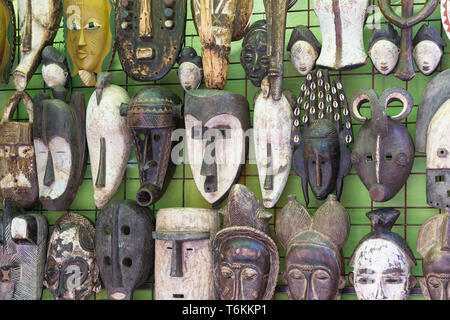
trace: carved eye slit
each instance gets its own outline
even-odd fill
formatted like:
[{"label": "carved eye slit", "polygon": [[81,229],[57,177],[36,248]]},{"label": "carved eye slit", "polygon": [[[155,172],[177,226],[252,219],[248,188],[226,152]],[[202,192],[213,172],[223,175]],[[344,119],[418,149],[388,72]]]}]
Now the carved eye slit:
[{"label": "carved eye slit", "polygon": [[435,182],[445,182],[445,176],[435,176]]},{"label": "carved eye slit", "polygon": [[364,285],[369,284],[373,284],[375,282],[374,279],[365,277],[362,277],[358,278],[357,282],[360,284]]},{"label": "carved eye slit", "polygon": [[331,278],[329,274],[326,271],[322,270],[318,270],[314,275],[315,279],[322,281],[326,281],[330,279]]},{"label": "carved eye slit", "polygon": [[439,280],[438,280],[434,277],[430,277],[427,281],[429,285],[430,285],[435,289],[439,288],[441,284]]},{"label": "carved eye slit", "polygon": [[366,162],[372,162],[373,160],[372,154],[371,153],[367,153],[369,154],[366,154]]},{"label": "carved eye slit", "polygon": [[122,264],[127,267],[131,267],[132,266],[132,262],[131,258],[127,258],[129,257],[125,258],[122,260]]},{"label": "carved eye slit", "polygon": [[290,270],[288,274],[289,276],[290,277],[297,280],[303,280],[305,278],[303,274],[300,270],[296,269],[291,269],[293,270]]},{"label": "carved eye slit", "polygon": [[386,161],[392,161],[392,154],[390,153],[386,154],[385,157]]},{"label": "carved eye slit", "polygon": [[130,227],[128,226],[124,226],[121,228],[121,232],[125,235],[129,235],[130,233]]},{"label": "carved eye slit", "polygon": [[385,281],[386,283],[391,284],[398,284],[402,282],[402,279],[400,278],[387,278]]},{"label": "carved eye slit", "polygon": [[232,278],[234,274],[232,270],[230,268],[226,267],[222,267],[220,272],[222,277],[226,279],[228,279]]},{"label": "carved eye slit", "polygon": [[249,268],[245,268],[242,272],[243,278],[248,281],[252,281],[256,279],[258,275],[258,272],[256,270]]},{"label": "carved eye slit", "polygon": [[105,256],[103,260],[104,264],[108,266],[110,266],[112,264],[112,260],[111,257],[107,256]]}]

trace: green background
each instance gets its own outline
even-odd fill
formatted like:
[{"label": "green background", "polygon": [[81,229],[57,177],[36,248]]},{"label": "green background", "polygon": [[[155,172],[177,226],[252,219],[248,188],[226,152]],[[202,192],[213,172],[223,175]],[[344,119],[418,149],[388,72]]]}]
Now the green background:
[{"label": "green background", "polygon": [[[341,202],[347,209],[351,219],[351,229],[348,241],[343,249],[346,265],[355,247],[361,238],[370,231],[370,224],[364,213],[378,207],[394,207],[402,213],[392,229],[406,239],[417,259],[417,265],[412,271],[415,276],[422,277],[422,258],[415,250],[417,235],[421,225],[428,217],[439,213],[439,210],[427,206],[425,189],[426,181],[426,157],[422,154],[416,153],[412,172],[404,186],[393,199],[384,203],[376,203],[372,202],[366,189],[353,169],[345,179]],[[427,84],[437,73],[428,77],[418,72],[412,81],[406,82],[397,79],[394,75],[384,76],[375,71],[369,58],[367,64],[359,68],[343,72],[330,72],[330,76],[340,75],[348,99],[359,87],[371,87],[379,94],[388,87],[397,86],[407,89],[412,95],[414,100],[414,109],[404,122],[414,139],[416,115],[421,96]],[[210,206],[202,197],[195,185],[188,165],[178,165],[174,176],[164,196],[150,208],[156,213],[159,208],[176,207],[188,207],[209,208]],[[184,94],[177,77],[177,63],[162,80],[149,82],[136,82],[126,76],[116,55],[111,68],[113,84],[123,86],[132,97],[143,86],[158,84],[164,85],[183,98]],[[246,77],[239,61],[242,41],[232,42],[232,47],[228,80],[224,90],[240,93],[248,99],[253,117],[252,99],[257,90]],[[321,35],[318,19],[313,10],[313,1],[298,0],[287,15],[286,45],[294,27],[300,24],[307,25],[320,41]],[[95,222],[99,212],[94,203],[91,171],[88,163],[84,180],[69,211],[80,213]],[[139,178],[135,155],[132,151],[124,179],[113,200],[126,199],[134,199],[139,186]],[[299,201],[304,203],[300,179],[292,169],[288,182],[275,208],[269,210],[274,213],[271,224],[273,230],[276,214],[286,203],[288,194],[296,194]],[[238,182],[246,185],[261,199],[256,165],[254,161],[254,149],[251,143],[249,154],[249,160]],[[284,88],[298,94],[305,77],[300,76],[289,60],[289,53],[285,51],[284,78]],[[440,17],[439,5],[434,13],[424,22],[414,27],[414,35],[423,23],[433,24],[440,32],[447,44],[442,62],[437,71],[448,69],[450,62],[449,41],[443,32]],[[193,23],[190,6],[188,2],[185,45],[194,47],[200,56],[201,44]],[[28,85],[27,90],[31,97],[41,92],[48,92],[41,75],[40,66]],[[374,16],[370,15],[364,28],[364,36],[365,48],[372,33],[373,21],[387,22],[379,11]],[[153,299],[153,276],[144,286],[135,291],[134,299]],[[0,105],[2,109],[15,90],[12,79],[8,85],[0,85]],[[263,0],[254,0],[254,12],[251,22],[265,18]],[[51,229],[53,224],[65,212],[47,212],[39,205],[34,211],[43,213],[47,218]],[[73,91],[84,92],[87,102],[94,88],[82,88],[79,79],[72,82]],[[53,45],[61,51],[65,52],[62,24]],[[323,202],[316,200],[310,191],[310,208],[313,213]],[[27,117],[25,108],[21,105],[15,119],[26,121]],[[390,115],[399,113],[399,107],[394,104],[387,109]],[[284,249],[279,245],[281,260],[280,272],[284,270]],[[99,294],[93,295],[90,299],[106,299],[106,294],[103,289]],[[392,0],[396,12],[401,13],[400,0]],[[287,299],[287,295],[283,293],[276,293],[273,299]],[[353,121],[354,135],[358,133],[361,125]],[[52,299],[50,292],[45,289],[43,293],[43,299]],[[356,299],[355,295],[345,294],[342,299]],[[20,53],[17,51],[13,69],[17,66]],[[415,1],[422,4],[413,6],[416,13],[422,6],[423,2]],[[367,107],[362,109],[362,115],[370,115]],[[279,277],[277,292],[284,286]],[[410,299],[423,299],[422,296],[410,296]],[[346,266],[346,276],[352,269]],[[375,4],[376,0],[371,0],[371,5]]]}]

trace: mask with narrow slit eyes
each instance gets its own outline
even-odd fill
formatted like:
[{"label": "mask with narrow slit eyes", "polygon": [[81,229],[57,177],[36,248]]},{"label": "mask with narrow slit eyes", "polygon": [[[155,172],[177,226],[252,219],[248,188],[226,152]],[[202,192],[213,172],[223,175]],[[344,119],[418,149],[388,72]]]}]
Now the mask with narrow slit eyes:
[{"label": "mask with narrow slit eyes", "polygon": [[400,48],[398,47],[392,41],[382,39],[375,42],[372,46],[369,51],[369,55],[375,67],[381,74],[386,75],[391,73],[397,64],[399,58],[400,52]]},{"label": "mask with narrow slit eyes", "polygon": [[416,63],[421,72],[426,75],[430,75],[436,69],[440,62],[443,54],[443,52],[439,45],[432,41],[428,40],[425,40],[420,42],[414,47],[413,54]]}]

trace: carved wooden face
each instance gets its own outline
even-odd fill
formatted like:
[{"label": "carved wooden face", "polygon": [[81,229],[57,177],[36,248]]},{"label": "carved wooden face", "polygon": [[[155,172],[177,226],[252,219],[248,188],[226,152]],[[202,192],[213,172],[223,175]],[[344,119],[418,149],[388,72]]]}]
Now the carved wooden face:
[{"label": "carved wooden face", "polygon": [[382,239],[369,239],[362,244],[354,254],[354,269],[351,281],[353,282],[357,296],[359,300],[406,300],[412,283],[410,278],[411,274],[407,259],[404,253],[393,242]]},{"label": "carved wooden face", "polygon": [[66,84],[68,76],[69,76],[68,72],[56,64],[50,64],[46,65],[42,65],[42,76],[45,82],[50,88],[54,88],[58,86],[63,86]]},{"label": "carved wooden face", "polygon": [[435,245],[427,254],[424,258],[423,266],[424,280],[426,284],[426,288],[422,287],[422,289],[426,289],[430,298],[433,300],[450,300],[450,255],[448,251],[440,251],[440,245]]},{"label": "carved wooden face", "polygon": [[439,45],[434,42],[430,40],[423,40],[418,43],[414,48],[413,52],[413,56],[416,63],[421,72],[426,75],[430,75],[436,69],[440,62],[443,54],[443,52]]},{"label": "carved wooden face", "polygon": [[295,300],[331,300],[335,299],[343,279],[339,271],[338,263],[329,248],[324,247],[298,244],[294,244],[290,249],[286,257],[286,270],[283,279],[287,283],[289,292],[290,299]]},{"label": "carved wooden face", "polygon": [[315,63],[318,57],[318,53],[310,43],[306,41],[296,41],[292,46],[290,59],[294,66],[298,71],[301,75],[305,75],[312,71],[315,65]]},{"label": "carved wooden face", "polygon": [[267,55],[267,30],[260,28],[253,31],[252,30],[244,37],[243,46],[240,56],[241,63],[248,77],[256,87],[260,87],[262,79],[267,75],[270,64],[269,58]]},{"label": "carved wooden face", "polygon": [[375,67],[381,74],[386,75],[390,74],[397,64],[399,58],[400,52],[400,48],[396,46],[393,42],[388,40],[382,39],[375,42],[372,46],[369,51],[369,55]]},{"label": "carved wooden face", "polygon": [[195,64],[191,62],[187,61],[180,64],[178,71],[178,75],[181,85],[185,91],[196,89],[200,86],[203,76],[201,68]]},{"label": "carved wooden face", "polygon": [[235,238],[229,240],[224,244],[220,253],[218,273],[220,271],[219,280],[219,285],[220,299],[225,300],[259,300],[265,292],[270,269],[270,257],[265,245],[258,241],[247,238]]}]

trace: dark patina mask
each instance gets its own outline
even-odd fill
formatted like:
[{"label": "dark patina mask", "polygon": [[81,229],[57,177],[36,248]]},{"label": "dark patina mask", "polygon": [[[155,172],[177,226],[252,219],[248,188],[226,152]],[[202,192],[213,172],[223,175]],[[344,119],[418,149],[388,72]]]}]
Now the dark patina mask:
[{"label": "dark patina mask", "polygon": [[288,295],[291,300],[329,300],[340,299],[342,290],[345,285],[345,271],[343,255],[341,250],[347,239],[350,229],[350,220],[347,212],[334,195],[329,195],[327,200],[316,212],[313,216],[295,199],[295,195],[290,195],[288,204],[278,213],[275,230],[280,241],[286,251],[286,270],[282,274],[283,281],[288,285]]},{"label": "dark patina mask", "polygon": [[81,215],[73,213],[67,213],[62,216],[56,221],[49,240],[46,265],[45,269],[44,284],[50,291],[56,300],[87,300],[93,292],[100,292],[100,284],[98,267],[95,260],[94,243],[95,230],[93,225],[88,219]]},{"label": "dark patina mask", "polygon": [[279,256],[277,246],[269,235],[269,222],[273,214],[264,211],[264,207],[252,192],[245,186],[237,184],[231,189],[227,205],[222,212],[224,219],[224,229],[218,232],[213,242],[214,276],[214,283],[217,296],[222,300],[266,300],[271,299],[275,289],[279,267]]},{"label": "dark patina mask", "polygon": [[180,117],[182,103],[179,97],[169,90],[162,87],[152,86],[138,91],[131,100],[129,104],[122,104],[120,114],[127,117],[127,125],[134,140],[135,151],[138,162],[141,187],[138,191],[136,197],[136,201],[143,206],[148,206],[154,203],[163,195],[174,170],[174,166],[171,160],[172,140],[172,133],[176,126],[174,115]]},{"label": "dark patina mask", "polygon": [[16,22],[13,4],[10,0],[1,0],[0,3],[0,82],[7,84],[9,81],[11,68],[13,64],[14,60],[15,53],[16,31]]},{"label": "dark patina mask", "polygon": [[117,49],[122,66],[127,75],[137,81],[148,81],[161,79],[167,74],[175,62],[181,49],[184,38],[186,19],[186,0],[137,0],[133,1],[127,0],[117,0],[116,7],[116,39]]},{"label": "dark patina mask", "polygon": [[44,272],[45,256],[47,241],[48,224],[46,219],[43,215],[37,214],[26,214],[22,207],[16,201],[6,198],[3,202],[3,214],[1,222],[0,253],[0,269],[1,273],[0,290],[0,300],[39,300],[41,297]]},{"label": "dark patina mask", "polygon": [[[393,198],[402,187],[408,177],[412,167],[414,158],[414,146],[409,131],[399,122],[408,116],[413,106],[413,100],[409,92],[401,88],[394,87],[385,90],[379,98],[373,89],[362,88],[355,92],[352,98],[350,111],[354,119],[364,123],[361,128],[355,140],[355,144],[352,152],[351,159],[359,177],[369,191],[372,200],[378,202],[384,202]],[[387,116],[387,105],[393,101],[399,101],[403,108],[397,116]],[[361,116],[359,109],[366,102],[370,102],[371,120]]]},{"label": "dark patina mask", "polygon": [[103,208],[97,220],[95,238],[95,247],[96,257],[100,272],[100,275],[110,300],[131,300],[135,289],[149,279],[153,271],[154,265],[154,241],[151,234],[154,230],[154,217],[149,209],[144,207],[139,206],[136,202],[128,200],[121,200],[112,202]]},{"label": "dark patina mask", "polygon": [[327,70],[319,70],[319,71],[308,74],[306,82],[302,85],[300,95],[294,110],[295,117],[292,135],[292,143],[296,149],[294,153],[294,168],[298,176],[302,177],[302,186],[304,198],[307,204],[309,203],[308,184],[316,198],[324,199],[335,189],[339,200],[342,191],[343,179],[350,171],[351,166],[349,145],[353,142],[353,135],[350,115],[344,90],[339,79],[331,85]]}]

